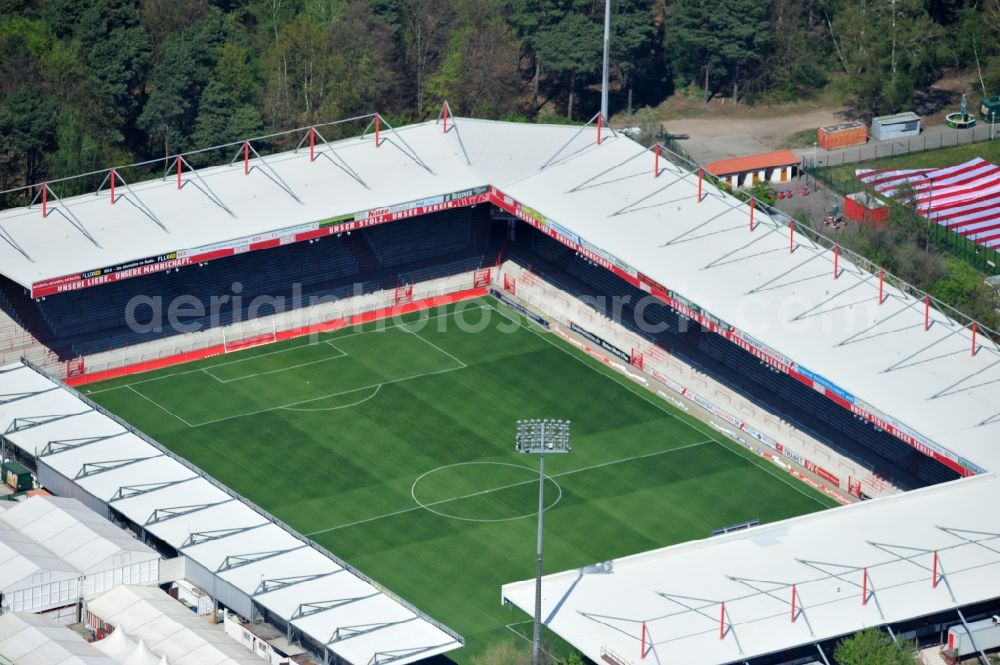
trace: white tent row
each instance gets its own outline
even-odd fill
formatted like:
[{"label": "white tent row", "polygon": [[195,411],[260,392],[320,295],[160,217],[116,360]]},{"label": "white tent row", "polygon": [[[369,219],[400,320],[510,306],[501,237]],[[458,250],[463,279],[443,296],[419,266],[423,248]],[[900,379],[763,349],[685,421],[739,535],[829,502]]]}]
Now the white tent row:
[{"label": "white tent row", "polygon": [[106,654],[64,626],[60,626],[49,619],[35,614],[7,613],[0,616],[0,662],[8,662],[12,665],[127,665],[124,661]]},{"label": "white tent row", "polygon": [[113,654],[126,665],[261,665],[262,660],[224,633],[220,625],[210,625],[205,618],[195,615],[180,603],[157,588],[126,586],[122,585],[88,603],[88,621],[115,627],[110,635],[96,644],[103,652]]},{"label": "white tent row", "polygon": [[80,572],[31,538],[5,523],[0,522],[0,594],[2,601],[0,608],[3,612],[40,612],[76,603],[81,595]]},{"label": "white tent row", "polygon": [[[98,575],[136,566],[134,584],[153,584],[157,582],[159,554],[149,547],[74,499],[37,495],[15,504],[0,515],[0,522],[9,525],[57,555],[60,559],[85,575]],[[117,571],[116,576],[125,574]]]},{"label": "white tent row", "polygon": [[[238,614],[254,620],[262,607],[291,627],[294,637],[304,636],[354,665],[375,665],[390,661],[401,665],[458,648],[463,643],[454,633],[380,587],[225,488],[149,440],[101,412],[72,389],[45,378],[56,390],[47,390],[36,383],[41,374],[27,365],[0,366],[0,396],[21,383],[35,386],[36,392],[11,403],[0,402],[0,430],[12,444],[37,457],[40,481],[55,494],[75,497],[97,511],[113,510],[180,552],[187,560],[187,578]],[[358,599],[345,608],[330,599]]]},{"label": "white tent row", "polygon": [[8,506],[0,515],[0,593],[3,599],[2,612],[42,612],[75,604],[82,598],[91,597],[125,581],[146,585],[157,584],[159,575],[159,554],[73,499],[36,495]]}]

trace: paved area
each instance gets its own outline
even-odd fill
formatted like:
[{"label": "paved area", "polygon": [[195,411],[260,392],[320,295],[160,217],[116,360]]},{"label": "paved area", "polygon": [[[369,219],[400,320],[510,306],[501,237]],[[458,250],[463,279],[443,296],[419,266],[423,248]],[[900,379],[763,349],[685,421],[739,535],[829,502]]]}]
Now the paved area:
[{"label": "paved area", "polygon": [[[838,215],[843,213],[844,201],[842,196],[819,183],[815,183],[812,178],[803,177],[779,188],[793,191],[793,197],[780,199],[774,204],[775,208],[797,220],[807,219],[814,227],[825,235],[832,236],[835,229],[821,226],[823,221],[828,215]],[[802,190],[807,185],[809,189],[809,194],[805,195]]]},{"label": "paved area", "polygon": [[885,141],[869,140],[868,144],[831,151],[814,148],[797,149],[792,151],[802,157],[805,165],[828,166],[835,166],[920,151],[1000,138],[1000,121],[993,129],[987,124],[979,124],[971,129],[957,130],[943,124],[924,127],[920,135],[915,137]]},{"label": "paved area", "polygon": [[[844,121],[845,110],[813,110],[807,113],[760,118],[720,117],[690,118],[663,122],[663,128],[678,140],[679,145],[694,159],[703,165],[717,160],[775,150],[792,134]],[[930,149],[946,147],[994,138],[1000,139],[1000,121],[992,128],[982,121],[974,128],[962,130],[953,129],[937,120],[939,114],[926,122],[920,135],[912,138],[883,141],[870,140],[864,145],[829,151],[814,147],[792,149],[803,158],[804,165],[834,166]]]},{"label": "paved area", "polygon": [[715,118],[690,118],[663,122],[664,129],[677,138],[681,146],[697,161],[703,164],[726,158],[768,151],[772,150],[790,135],[802,131],[842,121],[840,110],[818,110],[796,115],[784,115],[760,118],[721,117]]}]

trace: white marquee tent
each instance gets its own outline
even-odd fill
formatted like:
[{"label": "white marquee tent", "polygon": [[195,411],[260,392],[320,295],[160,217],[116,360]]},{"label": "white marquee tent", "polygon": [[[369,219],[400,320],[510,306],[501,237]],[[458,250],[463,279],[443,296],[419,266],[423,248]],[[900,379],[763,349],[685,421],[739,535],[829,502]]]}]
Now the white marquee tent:
[{"label": "white marquee tent", "polygon": [[[260,659],[226,634],[220,625],[213,626],[158,588],[136,587],[121,585],[87,604],[88,623],[113,625],[116,633],[123,629],[140,646],[130,654],[127,665],[158,665],[160,658],[164,656],[171,665],[261,665]],[[148,648],[148,655],[139,653]]]},{"label": "white marquee tent", "polygon": [[12,665],[123,665],[120,661],[104,653],[67,628],[59,625],[44,617],[32,614],[8,613],[0,616],[0,662],[8,662]]}]

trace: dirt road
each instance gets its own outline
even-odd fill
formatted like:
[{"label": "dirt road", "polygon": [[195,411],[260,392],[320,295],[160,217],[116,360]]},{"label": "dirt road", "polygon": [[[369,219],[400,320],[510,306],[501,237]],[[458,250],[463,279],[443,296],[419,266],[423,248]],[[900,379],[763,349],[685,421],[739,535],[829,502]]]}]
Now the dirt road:
[{"label": "dirt road", "polygon": [[741,117],[737,113],[727,118],[718,116],[672,120],[663,123],[664,128],[671,134],[679,138],[682,146],[700,163],[708,163],[719,159],[774,150],[785,138],[794,133],[836,123],[842,121],[840,114],[835,110],[824,109],[791,115],[756,117]]}]

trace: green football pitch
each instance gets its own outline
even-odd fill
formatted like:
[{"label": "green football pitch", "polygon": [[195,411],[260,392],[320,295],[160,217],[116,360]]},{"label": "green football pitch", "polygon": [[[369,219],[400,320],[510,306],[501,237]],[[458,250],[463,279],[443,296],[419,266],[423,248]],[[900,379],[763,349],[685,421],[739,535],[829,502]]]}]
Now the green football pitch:
[{"label": "green football pitch", "polygon": [[250,349],[180,366],[85,386],[84,393],[461,634],[468,646],[450,656],[463,664],[492,643],[530,634],[530,617],[500,605],[501,584],[533,577],[537,502],[537,458],[518,455],[514,449],[515,420],[526,418],[571,419],[573,452],[548,459],[546,466],[545,570],[552,573],[709,535],[713,528],[757,518],[769,522],[824,509],[833,503],[721,436],[717,432],[494,301],[486,298],[329,333]]}]

